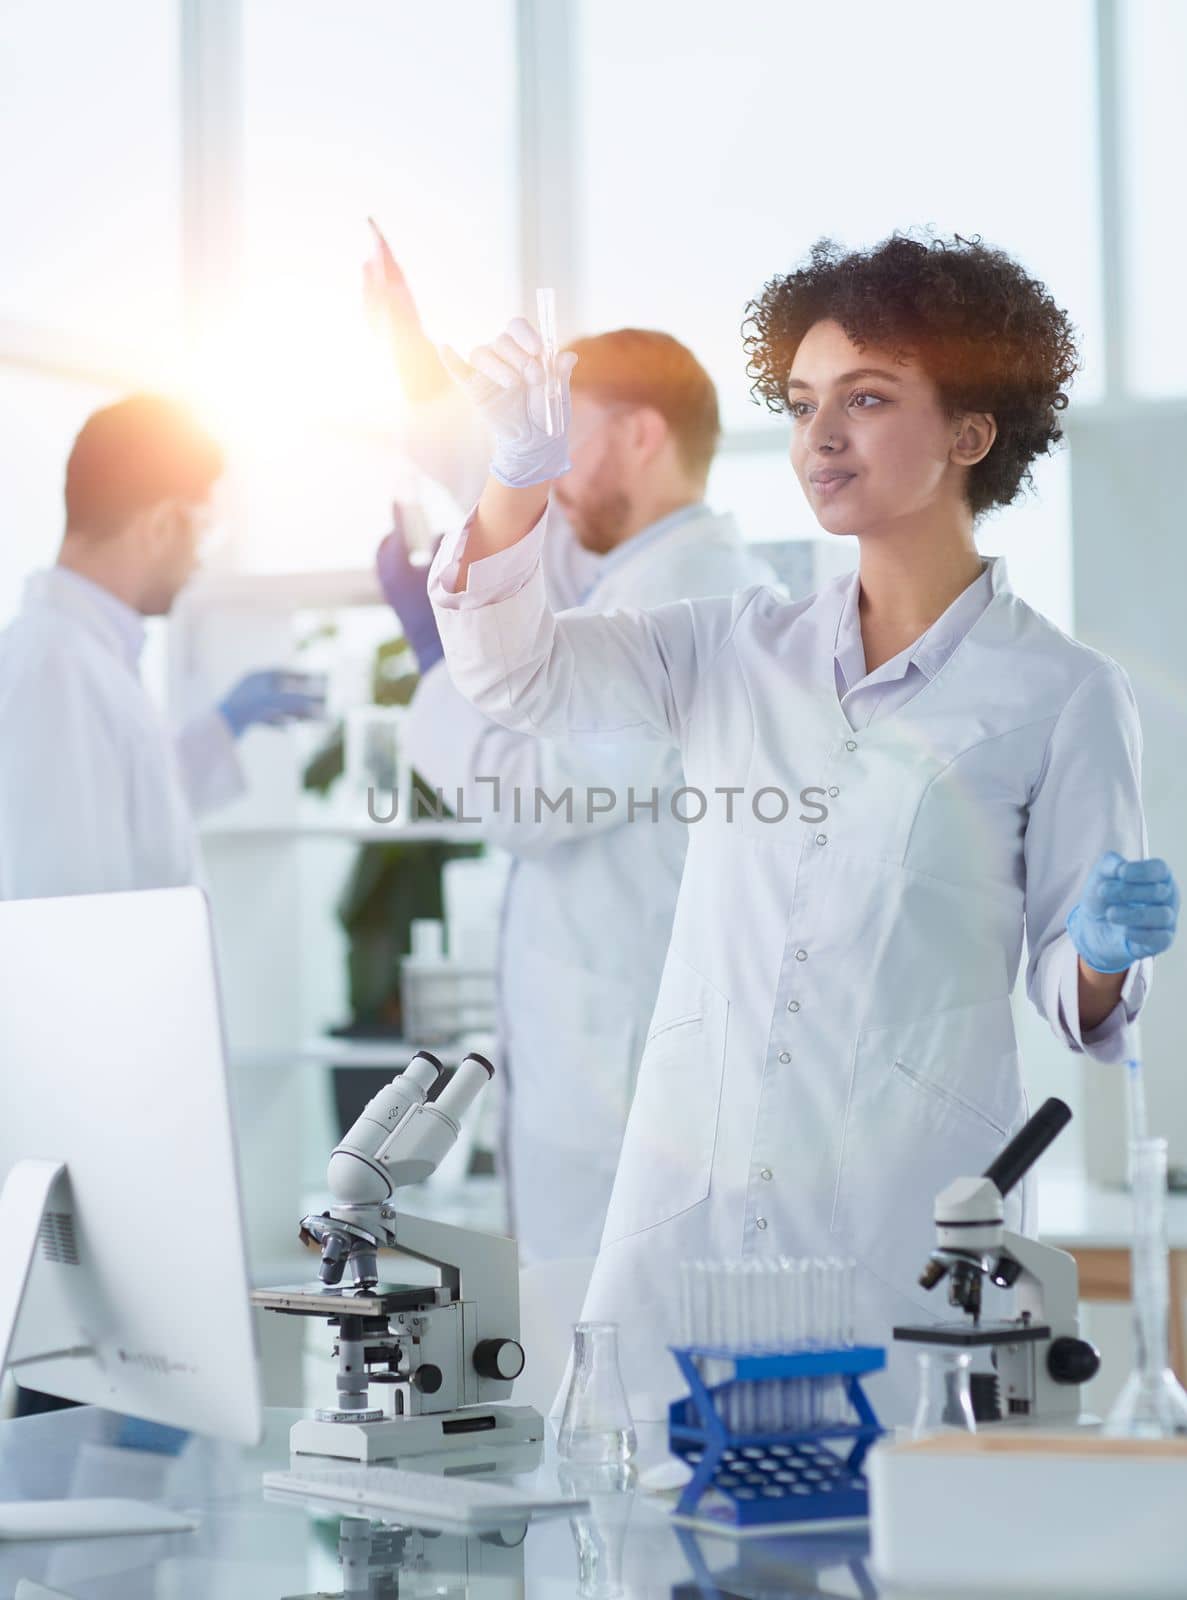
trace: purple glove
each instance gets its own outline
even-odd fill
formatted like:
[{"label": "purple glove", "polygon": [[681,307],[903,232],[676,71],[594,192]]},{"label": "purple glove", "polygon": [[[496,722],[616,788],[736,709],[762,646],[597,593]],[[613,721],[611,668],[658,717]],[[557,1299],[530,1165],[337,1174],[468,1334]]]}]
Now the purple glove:
[{"label": "purple glove", "polygon": [[393,504],[393,529],[380,543],[376,560],[377,573],[384,596],[398,617],[404,634],[415,656],[422,676],[444,656],[435,616],[427,593],[428,567],[415,565],[410,561],[404,533],[404,520],[399,502]]}]

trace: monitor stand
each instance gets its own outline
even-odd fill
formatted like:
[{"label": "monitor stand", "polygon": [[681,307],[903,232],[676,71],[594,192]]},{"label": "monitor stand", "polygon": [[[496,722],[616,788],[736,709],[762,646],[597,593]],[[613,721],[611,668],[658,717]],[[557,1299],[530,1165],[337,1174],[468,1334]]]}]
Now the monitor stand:
[{"label": "monitor stand", "polygon": [[[0,1378],[6,1370],[89,1353],[88,1347],[75,1347],[9,1361],[9,1355],[46,1213],[55,1187],[68,1173],[64,1163],[41,1159],[24,1159],[14,1164],[0,1192],[0,1341]],[[100,1536],[192,1529],[193,1521],[158,1505],[114,1497],[101,1500],[40,1500],[5,1502],[0,1517],[0,1544],[9,1540]]]},{"label": "monitor stand", "polygon": [[65,1163],[25,1158],[11,1168],[0,1194],[0,1238],[5,1242],[0,1260],[0,1378],[6,1369],[21,1307],[39,1240],[42,1224],[54,1186],[66,1173]]}]

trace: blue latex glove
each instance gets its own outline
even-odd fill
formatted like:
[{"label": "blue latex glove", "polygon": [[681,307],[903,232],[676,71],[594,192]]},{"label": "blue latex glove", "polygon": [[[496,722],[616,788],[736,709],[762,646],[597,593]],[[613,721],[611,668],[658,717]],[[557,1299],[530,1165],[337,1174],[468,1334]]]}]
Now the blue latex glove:
[{"label": "blue latex glove", "polygon": [[1067,930],[1076,949],[1087,965],[1102,973],[1120,973],[1141,958],[1160,954],[1170,947],[1175,937],[1180,899],[1179,889],[1167,864],[1159,858],[1129,862],[1116,852],[1106,852],[1091,869],[1079,902],[1068,915]]},{"label": "blue latex glove", "polygon": [[409,559],[401,507],[398,502],[393,505],[393,529],[380,544],[376,559],[377,572],[382,592],[399,619],[404,634],[415,656],[422,676],[444,655],[435,615],[427,591],[428,567],[415,565]]},{"label": "blue latex glove", "polygon": [[249,673],[238,682],[218,707],[236,738],[240,737],[247,728],[256,724],[279,725],[295,720],[307,720],[323,715],[325,698],[324,684],[320,676],[281,669],[267,669]]},{"label": "blue latex glove", "polygon": [[570,470],[567,437],[570,414],[569,377],[578,357],[570,352],[563,352],[556,358],[562,398],[562,427],[551,437],[545,430],[544,368],[540,359],[542,344],[537,332],[524,318],[515,318],[493,344],[475,349],[468,364],[448,346],[441,347],[440,356],[451,378],[465,394],[494,435],[494,449],[490,469],[494,476],[509,487],[523,487],[553,480]]}]

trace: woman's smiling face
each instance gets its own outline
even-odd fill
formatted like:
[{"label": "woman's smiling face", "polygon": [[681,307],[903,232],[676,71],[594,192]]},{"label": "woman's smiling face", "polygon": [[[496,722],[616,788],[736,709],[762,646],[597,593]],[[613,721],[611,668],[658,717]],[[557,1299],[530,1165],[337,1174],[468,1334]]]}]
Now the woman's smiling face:
[{"label": "woman's smiling face", "polygon": [[787,383],[788,408],[792,423],[790,452],[792,465],[820,525],[833,534],[858,534],[932,514],[950,503],[953,514],[968,514],[964,487],[967,470],[953,457],[961,424],[944,406],[935,384],[916,362],[895,353],[854,344],[839,324],[830,320],[814,323],[798,346]]}]

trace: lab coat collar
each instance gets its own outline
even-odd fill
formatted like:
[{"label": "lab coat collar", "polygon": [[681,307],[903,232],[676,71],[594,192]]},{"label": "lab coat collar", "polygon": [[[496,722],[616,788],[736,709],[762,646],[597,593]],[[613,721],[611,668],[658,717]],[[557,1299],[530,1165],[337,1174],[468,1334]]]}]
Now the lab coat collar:
[{"label": "lab coat collar", "polygon": [[[929,680],[936,676],[996,596],[1011,593],[1005,561],[1000,557],[987,557],[982,573],[953,602],[920,638],[871,674],[867,675],[858,608],[860,574],[856,571],[837,580],[820,596],[829,598],[822,621],[822,671],[829,681],[839,677],[837,687],[843,694],[866,682],[890,682],[904,678],[913,666]],[[828,624],[835,614],[835,625]]]},{"label": "lab coat collar", "polygon": [[24,610],[47,609],[69,617],[81,623],[107,647],[122,658],[133,672],[137,672],[146,637],[145,623],[140,614],[102,586],[66,567],[56,566],[45,571],[33,574],[27,579],[24,592]]}]

